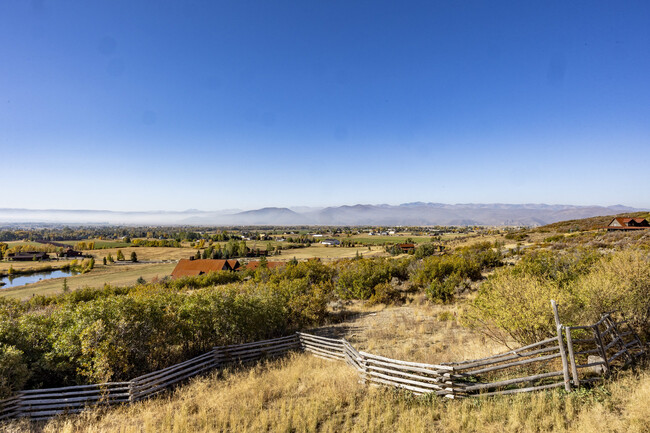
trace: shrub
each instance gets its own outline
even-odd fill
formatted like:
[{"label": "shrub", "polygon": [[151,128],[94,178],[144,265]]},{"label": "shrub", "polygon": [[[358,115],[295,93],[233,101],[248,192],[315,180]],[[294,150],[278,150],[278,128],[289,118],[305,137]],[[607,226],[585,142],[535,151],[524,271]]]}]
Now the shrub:
[{"label": "shrub", "polygon": [[368,300],[368,305],[380,304],[384,304],[386,305],[402,303],[404,300],[404,294],[400,290],[389,283],[379,283],[374,288],[374,292]]},{"label": "shrub", "polygon": [[458,287],[462,286],[464,282],[460,275],[456,273],[450,275],[442,280],[433,280],[425,290],[426,297],[431,301],[435,303],[451,303],[454,299],[455,294]]},{"label": "shrub", "polygon": [[28,367],[23,358],[23,352],[11,345],[0,344],[0,399],[8,397],[14,392],[22,389],[29,378],[29,372]]},{"label": "shrub", "polygon": [[615,310],[619,310],[631,321],[637,332],[646,337],[650,336],[650,257],[645,253],[639,250],[618,251],[610,256],[604,257],[594,266],[593,270],[576,281],[574,289],[577,297],[577,301],[581,307],[579,311],[581,320],[588,323],[598,320],[603,313]]},{"label": "shrub", "polygon": [[374,287],[381,283],[388,283],[391,279],[391,267],[389,262],[385,259],[365,259],[361,258],[356,260],[339,262],[339,274],[337,284],[337,288],[340,296],[344,299],[369,299],[374,293]]},{"label": "shrub", "polygon": [[592,251],[580,250],[566,254],[547,252],[537,252],[526,257],[514,267],[498,271],[482,284],[469,317],[470,321],[493,336],[503,341],[509,337],[522,344],[530,343],[555,335],[555,330],[553,314],[549,303],[550,299],[555,299],[560,306],[560,318],[563,324],[570,325],[595,323],[605,312],[620,310],[628,317],[639,334],[648,336],[650,327],[650,260],[647,254],[639,250],[621,251],[602,257]]}]

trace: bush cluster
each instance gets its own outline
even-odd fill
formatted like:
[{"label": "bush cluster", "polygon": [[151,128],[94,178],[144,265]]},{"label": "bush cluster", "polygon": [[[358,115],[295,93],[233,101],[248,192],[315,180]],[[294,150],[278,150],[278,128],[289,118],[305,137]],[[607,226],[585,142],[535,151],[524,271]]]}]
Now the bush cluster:
[{"label": "bush cluster", "polygon": [[528,344],[554,335],[555,330],[553,314],[548,300],[554,299],[559,303],[562,322],[567,325],[586,324],[596,322],[604,312],[620,310],[632,323],[637,332],[648,337],[650,333],[650,257],[640,249],[618,251],[605,255],[586,249],[577,249],[567,252],[555,252],[541,251],[526,255],[516,266],[497,271],[481,285],[470,319],[474,324],[502,339],[511,338],[522,344]]},{"label": "bush cluster", "polygon": [[39,296],[26,303],[0,298],[0,397],[18,389],[48,386],[59,386],[125,380],[178,362],[206,351],[216,345],[234,344],[279,336],[298,328],[317,323],[324,317],[327,298],[332,289],[325,284],[312,284],[307,277],[281,283],[258,283],[254,281],[193,290],[171,290],[163,284],[120,288],[107,287],[101,290],[85,289],[53,297]]}]

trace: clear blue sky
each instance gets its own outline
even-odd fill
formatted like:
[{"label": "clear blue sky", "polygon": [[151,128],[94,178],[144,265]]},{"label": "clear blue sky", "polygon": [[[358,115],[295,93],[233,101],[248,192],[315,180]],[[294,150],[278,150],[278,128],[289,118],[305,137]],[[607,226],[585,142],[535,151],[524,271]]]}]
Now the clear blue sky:
[{"label": "clear blue sky", "polygon": [[410,201],[593,204],[650,207],[650,2],[646,1],[402,1],[123,1],[3,0],[0,4],[0,131],[1,207],[132,210],[247,209],[269,206],[401,203]]}]

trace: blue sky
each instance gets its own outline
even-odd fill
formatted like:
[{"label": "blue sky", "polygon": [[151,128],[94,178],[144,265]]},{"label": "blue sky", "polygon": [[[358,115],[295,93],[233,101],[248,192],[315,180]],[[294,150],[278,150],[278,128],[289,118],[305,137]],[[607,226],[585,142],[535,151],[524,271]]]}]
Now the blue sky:
[{"label": "blue sky", "polygon": [[402,203],[411,201],[500,203],[622,204],[650,209],[650,195],[647,191],[650,154],[650,3],[645,1],[614,2],[384,1],[39,1],[7,0],[0,2],[0,157],[3,183],[0,207],[131,210],[244,209],[272,206]]}]

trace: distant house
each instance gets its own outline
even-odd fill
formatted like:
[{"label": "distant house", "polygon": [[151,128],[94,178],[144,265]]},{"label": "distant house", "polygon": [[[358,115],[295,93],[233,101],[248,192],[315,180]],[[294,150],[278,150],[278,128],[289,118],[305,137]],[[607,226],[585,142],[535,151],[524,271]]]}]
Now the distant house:
[{"label": "distant house", "polygon": [[405,243],[403,244],[398,244],[399,248],[401,249],[403,253],[408,253],[415,250],[415,244],[411,243]]},{"label": "distant house", "polygon": [[7,259],[15,261],[36,261],[49,260],[50,257],[47,253],[43,252],[27,251],[23,251],[25,252],[9,253],[7,255]]},{"label": "distant house", "polygon": [[645,229],[650,228],[650,223],[646,219],[642,218],[629,218],[617,217],[612,220],[606,227],[608,231],[619,230],[632,230]]},{"label": "distant house", "polygon": [[322,245],[340,245],[340,241],[336,239],[326,239],[321,242]]},{"label": "distant house", "polygon": [[[173,270],[171,275],[173,280],[174,279],[191,276],[197,276],[209,273],[209,272],[224,271],[229,271],[233,270],[230,262],[234,260],[196,259],[192,260],[186,259],[181,259]],[[240,264],[235,260],[237,266]]]},{"label": "distant house", "polygon": [[64,251],[60,253],[59,252],[59,257],[71,258],[72,257],[82,257],[83,253],[79,251],[77,251],[71,248],[69,248]]},{"label": "distant house", "polygon": [[[287,262],[273,261],[268,261],[266,267],[269,269],[280,268],[286,266]],[[251,261],[246,265],[246,269],[249,270],[257,270],[260,266],[261,262],[259,261]]]}]

